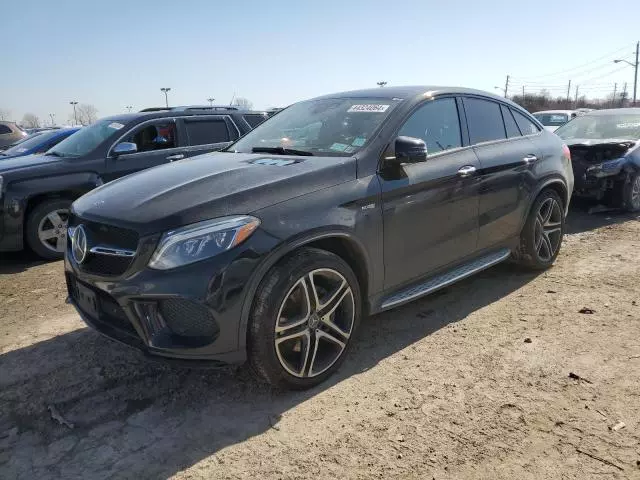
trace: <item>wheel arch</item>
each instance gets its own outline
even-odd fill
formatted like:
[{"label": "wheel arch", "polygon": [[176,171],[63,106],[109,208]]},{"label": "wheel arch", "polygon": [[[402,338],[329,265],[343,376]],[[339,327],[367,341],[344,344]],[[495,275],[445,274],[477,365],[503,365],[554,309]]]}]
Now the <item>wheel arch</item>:
[{"label": "wheel arch", "polygon": [[273,266],[287,258],[296,251],[302,248],[316,248],[330,252],[338,256],[350,266],[359,282],[363,304],[363,312],[366,312],[368,294],[372,281],[370,263],[365,247],[359,239],[348,230],[340,228],[338,229],[315,231],[285,242],[268,255],[260,264],[250,279],[241,312],[238,336],[238,348],[244,350],[247,344],[248,324],[256,292],[267,274]]}]

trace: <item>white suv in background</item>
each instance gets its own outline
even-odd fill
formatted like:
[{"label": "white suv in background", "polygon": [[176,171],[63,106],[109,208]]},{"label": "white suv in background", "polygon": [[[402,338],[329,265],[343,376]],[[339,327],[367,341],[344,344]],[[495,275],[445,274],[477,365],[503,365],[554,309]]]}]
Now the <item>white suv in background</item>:
[{"label": "white suv in background", "polygon": [[539,121],[540,121],[546,130],[553,132],[558,128],[577,116],[581,113],[573,110],[548,110],[546,111],[533,112],[533,116]]}]

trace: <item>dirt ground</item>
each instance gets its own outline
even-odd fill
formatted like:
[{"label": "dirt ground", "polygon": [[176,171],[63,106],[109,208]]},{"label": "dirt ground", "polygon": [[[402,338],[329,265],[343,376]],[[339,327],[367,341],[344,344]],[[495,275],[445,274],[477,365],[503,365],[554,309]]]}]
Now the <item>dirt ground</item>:
[{"label": "dirt ground", "polygon": [[[63,478],[67,479],[136,478],[220,479],[225,478],[293,478],[526,479],[640,479],[640,220],[616,213],[589,215],[575,208],[569,216],[569,231],[556,267],[542,274],[523,273],[505,264],[398,310],[366,319],[361,325],[354,349],[338,374],[324,385],[303,393],[276,392],[254,381],[244,368],[215,371],[178,369],[147,361],[135,351],[104,338],[84,327],[65,299],[61,262],[40,264],[25,254],[0,256],[0,479]],[[587,307],[593,314],[578,313]]]}]

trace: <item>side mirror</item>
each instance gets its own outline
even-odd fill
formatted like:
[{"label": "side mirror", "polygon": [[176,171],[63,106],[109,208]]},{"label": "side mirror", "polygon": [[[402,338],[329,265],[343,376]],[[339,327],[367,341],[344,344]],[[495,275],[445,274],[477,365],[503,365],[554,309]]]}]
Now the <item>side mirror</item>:
[{"label": "side mirror", "polygon": [[404,163],[417,163],[426,161],[428,152],[426,144],[422,139],[405,136],[400,136],[396,138],[394,146],[395,150],[395,159],[391,161],[398,165]]},{"label": "side mirror", "polygon": [[136,143],[130,142],[121,142],[114,147],[112,151],[113,155],[118,155],[136,153],[137,151],[137,147]]}]

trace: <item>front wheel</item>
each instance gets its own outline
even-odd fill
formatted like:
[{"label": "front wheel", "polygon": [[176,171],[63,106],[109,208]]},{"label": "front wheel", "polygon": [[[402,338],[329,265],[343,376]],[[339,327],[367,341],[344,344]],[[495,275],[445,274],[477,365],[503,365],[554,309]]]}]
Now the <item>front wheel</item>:
[{"label": "front wheel", "polygon": [[623,208],[629,212],[636,212],[640,210],[640,174],[634,172],[629,178],[628,182],[624,184],[622,193],[623,201]]},{"label": "front wheel", "polygon": [[66,246],[66,242],[67,228],[69,213],[72,201],[64,199],[54,199],[43,202],[34,208],[28,216],[26,228],[26,239],[29,246],[36,254],[45,259],[52,260],[58,260],[63,258]]},{"label": "front wheel", "polygon": [[345,357],[359,322],[361,314],[361,302],[359,285],[353,272],[346,262],[332,253],[312,248],[305,248],[296,252],[289,258],[272,268],[263,281],[256,295],[251,315],[248,342],[249,362],[258,376],[275,386],[296,389],[309,388],[322,382],[338,369]]},{"label": "front wheel", "polygon": [[565,216],[563,202],[556,191],[548,189],[539,194],[532,207],[520,237],[520,244],[517,259],[518,263],[526,267],[539,270],[548,268],[554,263],[559,253],[565,229]]}]

